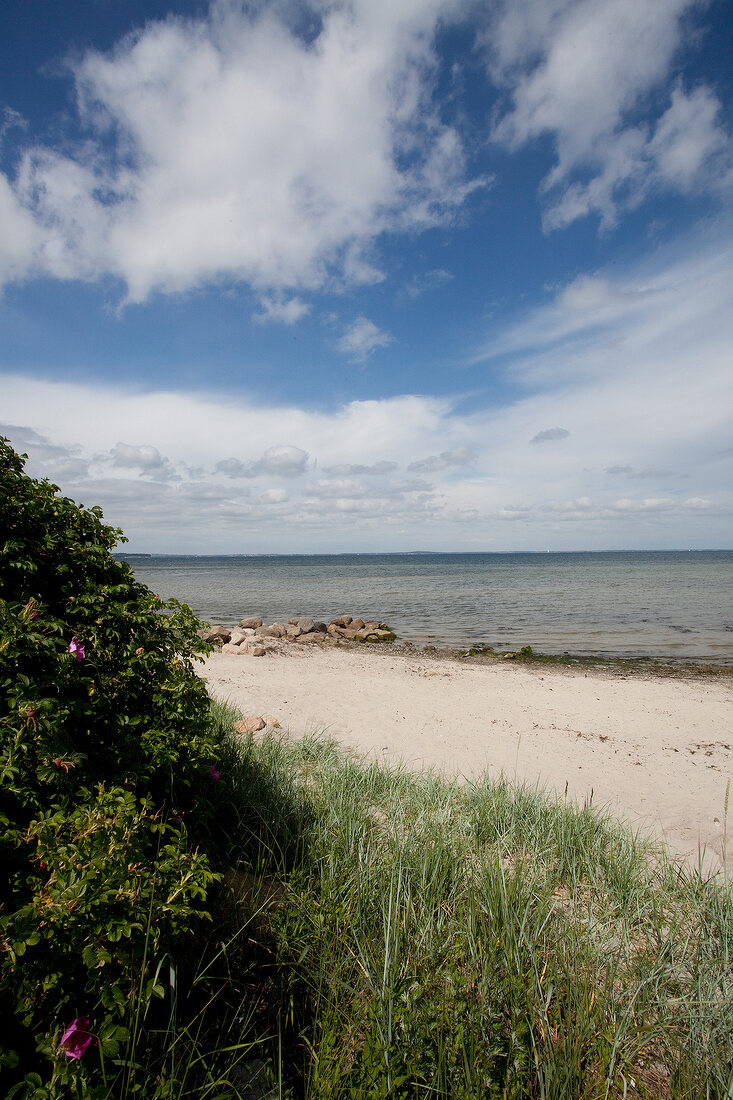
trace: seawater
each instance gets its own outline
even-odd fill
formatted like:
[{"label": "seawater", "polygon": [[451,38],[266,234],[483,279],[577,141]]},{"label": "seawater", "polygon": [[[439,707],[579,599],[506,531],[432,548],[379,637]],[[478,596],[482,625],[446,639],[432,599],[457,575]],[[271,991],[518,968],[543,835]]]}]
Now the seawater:
[{"label": "seawater", "polygon": [[207,621],[231,625],[245,615],[260,615],[268,623],[303,614],[325,620],[344,613],[387,622],[402,641],[422,645],[463,647],[480,642],[508,649],[530,644],[538,653],[678,658],[733,663],[733,551],[692,551],[686,552],[528,553],[421,553],[267,556],[172,556],[119,555],[130,563],[138,579],[164,598],[177,597]]}]

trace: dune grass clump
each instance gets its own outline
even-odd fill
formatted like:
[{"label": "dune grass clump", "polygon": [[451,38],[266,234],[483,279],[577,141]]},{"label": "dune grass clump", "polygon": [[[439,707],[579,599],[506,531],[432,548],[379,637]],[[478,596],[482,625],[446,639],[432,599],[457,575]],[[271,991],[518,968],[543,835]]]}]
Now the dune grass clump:
[{"label": "dune grass clump", "polygon": [[[241,910],[253,938],[263,937],[274,951],[283,1001],[278,1010],[284,1051],[278,1094],[318,1098],[367,1097],[535,1098],[722,1097],[733,1095],[733,909],[726,883],[689,873],[647,842],[591,807],[577,808],[501,780],[462,785],[431,774],[417,775],[347,758],[326,740],[292,742],[270,735],[241,746],[239,786],[265,773],[274,802],[258,804],[269,833],[259,883],[271,875],[278,831],[291,849],[279,875],[280,892],[254,918],[251,898]],[[299,839],[278,814],[278,791],[298,810]]]}]

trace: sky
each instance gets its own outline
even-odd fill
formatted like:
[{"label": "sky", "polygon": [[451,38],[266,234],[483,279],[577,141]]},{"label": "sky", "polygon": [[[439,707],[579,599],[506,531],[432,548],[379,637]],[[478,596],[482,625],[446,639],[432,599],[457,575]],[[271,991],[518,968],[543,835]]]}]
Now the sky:
[{"label": "sky", "polygon": [[733,6],[725,0],[186,0],[5,0],[0,11],[0,432],[29,457],[26,468],[123,529],[133,552],[205,554],[733,548]]}]

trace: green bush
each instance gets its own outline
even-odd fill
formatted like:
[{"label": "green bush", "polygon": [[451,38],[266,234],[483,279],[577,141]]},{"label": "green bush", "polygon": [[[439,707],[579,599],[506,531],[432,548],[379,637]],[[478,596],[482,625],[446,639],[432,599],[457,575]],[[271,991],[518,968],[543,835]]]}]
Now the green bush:
[{"label": "green bush", "polygon": [[[215,876],[204,853],[211,826],[211,797],[221,752],[220,735],[208,718],[209,699],[193,663],[206,648],[195,633],[199,624],[188,607],[155,597],[112,552],[122,533],[103,524],[99,508],[86,509],[59,495],[57,486],[26,476],[23,459],[0,437],[0,879],[0,1065],[27,1095],[68,1095],[68,1088],[88,1096],[94,1069],[126,1041],[132,1001],[167,994],[156,975],[162,959],[180,954],[183,938],[206,916],[206,892]],[[88,1017],[93,1040],[83,1060],[66,1056],[59,1043],[72,1019]]]}]

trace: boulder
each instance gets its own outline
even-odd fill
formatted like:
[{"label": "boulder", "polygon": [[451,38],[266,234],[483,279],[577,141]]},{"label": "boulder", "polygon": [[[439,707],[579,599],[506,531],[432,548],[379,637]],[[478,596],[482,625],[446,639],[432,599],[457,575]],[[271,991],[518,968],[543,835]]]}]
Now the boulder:
[{"label": "boulder", "polygon": [[221,644],[229,641],[231,632],[229,628],[215,624],[203,633],[203,639],[208,642],[217,644]]},{"label": "boulder", "polygon": [[378,628],[369,632],[364,640],[370,643],[385,643],[395,641],[396,637],[395,633],[387,628]]},{"label": "boulder", "polygon": [[251,733],[257,732],[265,728],[266,724],[265,720],[260,716],[250,716],[242,719],[234,723],[233,729],[237,733],[245,735]]},{"label": "boulder", "polygon": [[334,637],[338,637],[343,636],[345,632],[344,627],[336,623],[332,623],[328,625],[327,630],[328,635]]},{"label": "boulder", "polygon": [[267,726],[274,729],[280,729],[281,725],[277,718],[271,715],[265,715],[264,720]]},{"label": "boulder", "polygon": [[273,637],[283,637],[287,634],[287,630],[285,626],[276,622],[269,628],[273,633]]},{"label": "boulder", "polygon": [[255,629],[263,624],[263,620],[259,617],[247,617],[240,620],[239,625],[242,628],[246,628]]},{"label": "boulder", "polygon": [[349,625],[349,629],[355,631],[359,630],[365,626],[364,620],[359,617],[352,619]]},{"label": "boulder", "polygon": [[311,642],[316,641],[320,642],[324,640],[325,635],[323,633],[314,630],[299,635],[297,639],[298,642]]},{"label": "boulder", "polygon": [[291,640],[296,638],[300,636],[303,632],[300,626],[296,623],[288,623],[286,630],[286,637]]},{"label": "boulder", "polygon": [[261,657],[265,655],[266,651],[264,647],[257,645],[253,645],[251,642],[246,645],[246,651],[250,656],[255,657]]},{"label": "boulder", "polygon": [[246,653],[246,648],[242,646],[229,643],[225,643],[221,648],[221,652],[225,653],[242,655]]},{"label": "boulder", "polygon": [[312,618],[306,617],[302,617],[295,620],[303,635],[309,633],[316,629],[316,623]]},{"label": "boulder", "polygon": [[344,615],[332,619],[329,624],[339,627],[346,627],[350,625],[352,621],[352,616],[348,615]]},{"label": "boulder", "polygon": [[230,644],[235,645],[240,645],[249,635],[243,630],[239,628],[234,628],[229,639]]},{"label": "boulder", "polygon": [[255,629],[254,634],[258,637],[263,637],[278,638],[281,636],[279,627],[277,630],[273,627],[269,627],[264,625]]}]

